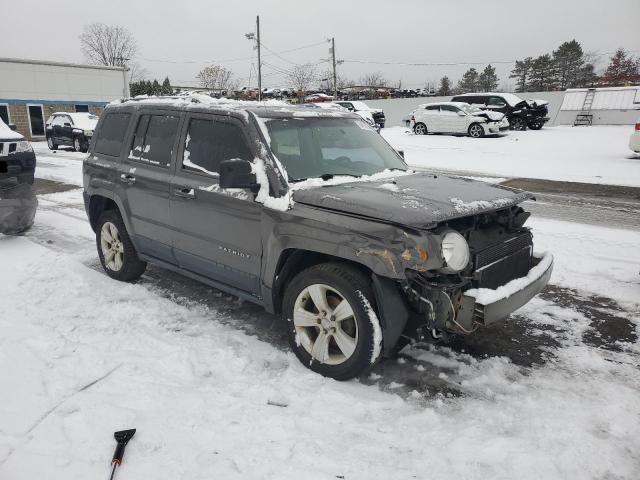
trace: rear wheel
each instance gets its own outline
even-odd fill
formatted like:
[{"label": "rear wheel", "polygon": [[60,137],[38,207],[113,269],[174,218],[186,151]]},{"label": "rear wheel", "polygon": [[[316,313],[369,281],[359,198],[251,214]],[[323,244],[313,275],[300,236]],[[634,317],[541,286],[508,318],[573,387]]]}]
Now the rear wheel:
[{"label": "rear wheel", "polygon": [[517,130],[522,131],[526,130],[527,126],[525,120],[519,117],[515,117],[510,121],[510,125],[512,130]]},{"label": "rear wheel", "polygon": [[368,277],[356,269],[347,265],[336,263],[325,263],[308,268],[292,279],[285,292],[283,307],[283,316],[286,321],[290,346],[302,363],[313,371],[338,380],[347,380],[367,372],[380,357],[382,339],[379,321],[373,309],[373,295]]},{"label": "rear wheel", "polygon": [[533,122],[528,125],[530,129],[536,130],[540,130],[543,126],[543,123],[541,122]]},{"label": "rear wheel", "polygon": [[144,272],[146,268],[146,262],[140,260],[127,232],[123,221],[118,210],[106,210],[100,217],[97,223],[96,234],[96,240],[99,257],[102,265],[106,273],[112,278],[122,281],[133,281],[140,277]]},{"label": "rear wheel", "polygon": [[76,137],[73,142],[74,151],[79,152],[81,152],[82,146],[79,137]]},{"label": "rear wheel", "polygon": [[468,127],[468,135],[473,138],[479,138],[484,137],[485,133],[483,128],[480,124],[476,123],[474,123]]},{"label": "rear wheel", "polygon": [[53,141],[51,137],[50,136],[47,140],[48,148],[51,150],[56,150],[58,149],[58,145],[55,143]]},{"label": "rear wheel", "polygon": [[426,125],[423,123],[416,123],[416,125],[414,127],[414,133],[417,135],[426,135],[428,132]]}]

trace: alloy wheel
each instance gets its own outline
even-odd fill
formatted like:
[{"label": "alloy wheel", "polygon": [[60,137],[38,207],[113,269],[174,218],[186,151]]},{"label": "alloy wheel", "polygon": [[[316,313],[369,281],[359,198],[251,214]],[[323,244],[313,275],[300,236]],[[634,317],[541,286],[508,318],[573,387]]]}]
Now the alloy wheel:
[{"label": "alloy wheel", "polygon": [[111,271],[120,271],[124,262],[124,247],[117,228],[112,222],[105,222],[101,229],[100,242],[105,264]]},{"label": "alloy wheel", "polygon": [[417,124],[414,129],[416,135],[424,135],[426,132],[426,128],[425,126],[421,124]]},{"label": "alloy wheel", "polygon": [[54,149],[54,147],[53,142],[51,137],[50,136],[47,140],[48,148],[52,150]]},{"label": "alloy wheel", "polygon": [[471,137],[477,138],[482,136],[482,127],[479,125],[472,125],[469,130],[469,133]]},{"label": "alloy wheel", "polygon": [[74,141],[74,147],[75,151],[79,152],[81,149],[80,141],[77,137]]},{"label": "alloy wheel", "polygon": [[296,340],[315,361],[331,365],[342,364],[352,356],[356,348],[358,340],[358,329],[353,309],[344,296],[334,288],[324,284],[312,284],[301,291],[295,301],[293,312],[293,322],[296,334]]}]

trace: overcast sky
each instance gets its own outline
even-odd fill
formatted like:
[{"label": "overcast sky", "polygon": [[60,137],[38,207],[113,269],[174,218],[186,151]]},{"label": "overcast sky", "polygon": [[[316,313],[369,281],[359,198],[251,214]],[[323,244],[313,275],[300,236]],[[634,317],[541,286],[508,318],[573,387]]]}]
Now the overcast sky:
[{"label": "overcast sky", "polygon": [[[76,62],[84,61],[78,39],[84,25],[96,22],[127,27],[137,39],[139,60],[151,78],[169,76],[174,85],[193,85],[199,69],[211,62],[218,62],[233,70],[242,85],[247,85],[251,69],[252,43],[243,35],[254,30],[256,14],[261,16],[262,44],[276,52],[316,45],[275,56],[264,50],[264,85],[269,86],[286,86],[286,72],[296,63],[319,62],[329,57],[327,37],[335,36],[338,59],[378,62],[436,63],[481,62],[480,69],[488,62],[505,62],[550,52],[565,40],[577,39],[585,50],[598,53],[611,52],[621,45],[640,54],[640,0],[453,0],[443,1],[411,0],[290,0],[242,0],[238,1],[188,0],[177,1],[145,0],[66,1],[2,0],[0,56]],[[446,66],[412,66],[352,63],[347,61],[339,67],[342,75],[355,80],[370,71],[379,71],[394,85],[401,78],[405,87],[422,87],[426,81],[435,82],[444,74],[456,81],[470,65]],[[507,78],[512,64],[495,63],[503,88],[513,83]],[[607,57],[602,55],[600,67],[606,64]],[[330,65],[323,62],[317,67],[322,70]]]}]

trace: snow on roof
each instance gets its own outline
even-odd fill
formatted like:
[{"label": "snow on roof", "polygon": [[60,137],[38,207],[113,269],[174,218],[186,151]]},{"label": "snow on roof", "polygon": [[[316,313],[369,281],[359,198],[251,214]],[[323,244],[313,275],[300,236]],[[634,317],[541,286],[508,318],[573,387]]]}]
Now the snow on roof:
[{"label": "snow on roof", "polygon": [[14,131],[5,124],[1,118],[0,121],[0,140],[24,140],[24,137],[20,134],[18,132]]},{"label": "snow on roof", "polygon": [[[640,109],[640,86],[634,87],[617,87],[599,88],[595,89],[591,110],[625,110]],[[562,105],[560,111],[577,111],[582,110],[588,89],[568,89],[565,93]]]},{"label": "snow on roof", "polygon": [[472,96],[476,96],[480,95],[485,96],[491,96],[493,95],[501,97],[512,107],[523,101],[523,99],[516,95],[511,93],[487,92],[481,92],[477,93],[467,93],[459,95],[456,95],[456,97]]}]

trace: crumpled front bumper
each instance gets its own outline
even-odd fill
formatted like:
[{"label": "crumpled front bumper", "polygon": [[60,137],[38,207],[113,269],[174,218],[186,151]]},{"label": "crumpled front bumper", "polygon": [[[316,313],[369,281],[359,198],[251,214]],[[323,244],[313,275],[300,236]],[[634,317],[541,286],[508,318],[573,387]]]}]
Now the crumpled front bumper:
[{"label": "crumpled front bumper", "polygon": [[540,292],[548,284],[553,268],[553,255],[547,252],[541,255],[533,254],[533,266],[526,276],[515,279],[496,289],[471,289],[463,292],[462,302],[455,319],[456,327],[464,332],[470,332],[479,324],[485,326],[503,319],[516,310],[524,305]]}]

